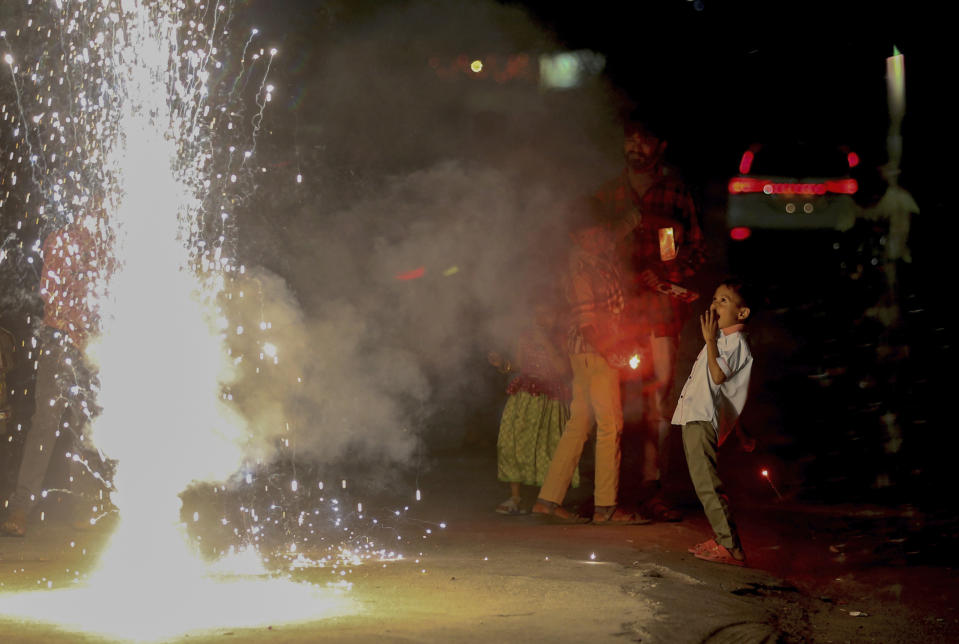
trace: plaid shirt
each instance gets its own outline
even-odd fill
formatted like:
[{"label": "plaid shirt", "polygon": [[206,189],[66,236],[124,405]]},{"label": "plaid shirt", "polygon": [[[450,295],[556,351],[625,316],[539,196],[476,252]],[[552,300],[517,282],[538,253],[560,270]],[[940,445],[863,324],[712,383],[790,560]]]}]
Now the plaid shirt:
[{"label": "plaid shirt", "polygon": [[[633,323],[659,336],[677,336],[682,325],[685,304],[654,291],[638,277],[643,271],[651,270],[660,280],[680,285],[694,275],[705,264],[704,239],[698,220],[696,202],[687,186],[668,167],[660,166],[657,172],[657,179],[641,198],[629,183],[627,171],[603,185],[593,196],[613,221],[629,220],[639,211],[640,224],[619,243],[617,251],[624,266],[629,267],[630,303],[627,313]],[[659,234],[660,228],[673,228],[677,253],[674,259],[666,261],[661,260]]]},{"label": "plaid shirt", "polygon": [[[651,268],[662,280],[680,284],[697,272],[705,262],[703,234],[699,225],[696,203],[687,186],[667,168],[661,166],[656,182],[640,198],[630,184],[626,171],[618,177],[604,184],[593,196],[614,220],[621,220],[630,216],[637,209],[641,218],[640,224],[620,245],[622,258],[635,274]],[[677,252],[676,259],[664,262],[660,258],[659,232],[660,228],[673,228]]]},{"label": "plaid shirt", "polygon": [[570,354],[587,353],[598,353],[597,348],[590,345],[583,336],[582,329],[592,325],[602,337],[615,340],[620,332],[620,319],[625,308],[625,300],[623,290],[621,272],[615,255],[603,256],[593,255],[575,247],[570,259],[570,269],[567,277],[566,292],[571,311],[571,323],[568,339],[568,349]]},{"label": "plaid shirt", "polygon": [[44,325],[65,332],[76,345],[80,346],[95,323],[89,308],[90,290],[96,280],[103,278],[107,262],[100,256],[95,236],[81,225],[70,224],[49,234],[43,242],[43,263],[40,294],[44,302]]}]

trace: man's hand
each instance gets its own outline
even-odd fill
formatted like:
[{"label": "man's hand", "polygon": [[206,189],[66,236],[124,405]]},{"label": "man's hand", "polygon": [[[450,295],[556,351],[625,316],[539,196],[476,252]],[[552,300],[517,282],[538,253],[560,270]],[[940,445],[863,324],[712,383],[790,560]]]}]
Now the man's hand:
[{"label": "man's hand", "polygon": [[717,338],[718,328],[718,318],[711,308],[706,311],[700,318],[701,328],[704,339],[707,343],[715,342]]}]

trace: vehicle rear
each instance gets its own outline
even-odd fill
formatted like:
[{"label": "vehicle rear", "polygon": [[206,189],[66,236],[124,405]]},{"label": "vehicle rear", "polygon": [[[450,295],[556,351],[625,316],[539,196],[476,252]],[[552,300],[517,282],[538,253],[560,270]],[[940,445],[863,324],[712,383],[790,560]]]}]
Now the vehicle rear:
[{"label": "vehicle rear", "polygon": [[744,152],[739,168],[739,174],[730,179],[728,186],[727,226],[733,239],[746,238],[753,230],[835,230],[841,221],[854,219],[857,206],[852,197],[859,188],[856,180],[850,176],[850,169],[858,164],[858,158],[853,152],[834,146],[814,144],[784,144],[756,145]]}]

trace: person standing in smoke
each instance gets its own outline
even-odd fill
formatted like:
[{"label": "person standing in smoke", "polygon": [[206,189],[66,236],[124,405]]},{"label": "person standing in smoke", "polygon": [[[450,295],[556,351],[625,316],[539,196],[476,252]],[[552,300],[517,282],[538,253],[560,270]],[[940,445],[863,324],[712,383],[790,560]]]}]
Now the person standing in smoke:
[{"label": "person standing in smoke", "polygon": [[624,381],[625,462],[629,468],[634,444],[642,469],[638,500],[641,512],[659,521],[680,521],[682,513],[667,504],[662,495],[661,478],[668,465],[666,444],[669,428],[665,405],[674,377],[679,335],[689,311],[689,303],[697,298],[697,294],[681,286],[693,278],[705,262],[703,235],[698,221],[697,206],[691,191],[674,169],[662,160],[668,143],[644,122],[631,117],[625,124],[623,147],[626,166],[620,175],[601,186],[594,195],[610,219],[624,221],[641,212],[641,222],[616,247],[626,273],[627,302],[626,319],[649,350],[643,353],[653,362],[649,382],[634,379]]},{"label": "person standing in smoke", "polygon": [[[508,397],[502,414],[497,443],[497,459],[498,479],[509,484],[511,496],[496,507],[496,513],[511,515],[525,514],[527,510],[521,506],[521,485],[540,487],[543,483],[554,452],[569,418],[569,359],[566,351],[565,332],[557,322],[557,304],[550,295],[540,294],[532,299],[532,310],[515,343],[511,358],[505,358],[494,352],[489,354],[489,361],[504,374],[513,374],[506,390]],[[572,486],[579,486],[578,470],[573,471]]]},{"label": "person standing in smoke", "polygon": [[[36,359],[35,410],[23,449],[15,491],[9,500],[5,519],[0,525],[0,534],[24,537],[30,512],[44,495],[42,488],[58,438],[64,430],[78,448],[83,423],[93,412],[85,396],[90,390],[92,374],[84,358],[85,346],[97,322],[89,307],[91,288],[95,281],[105,278],[109,265],[104,251],[101,213],[94,212],[50,233],[45,239],[42,248],[43,265],[40,280],[40,295],[43,302],[43,326],[38,330],[34,352]],[[71,480],[90,477],[89,473],[81,471],[75,455],[71,468]]]},{"label": "person standing in smoke", "polygon": [[532,513],[552,523],[581,523],[587,520],[567,510],[562,504],[595,421],[596,433],[593,524],[601,525],[631,525],[649,522],[644,518],[619,506],[620,441],[623,424],[619,371],[626,363],[633,342],[622,334],[622,319],[625,303],[620,267],[615,253],[616,241],[639,221],[612,222],[605,218],[592,199],[577,205],[570,231],[573,247],[570,251],[566,293],[571,315],[568,339],[568,352],[573,375],[570,415],[556,448]]}]

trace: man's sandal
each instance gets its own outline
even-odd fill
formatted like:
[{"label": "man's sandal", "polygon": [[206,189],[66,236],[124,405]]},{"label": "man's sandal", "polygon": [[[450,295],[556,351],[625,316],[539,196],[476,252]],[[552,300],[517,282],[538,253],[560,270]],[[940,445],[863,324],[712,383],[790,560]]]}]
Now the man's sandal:
[{"label": "man's sandal", "polygon": [[532,515],[537,519],[545,523],[552,524],[565,524],[569,525],[584,524],[590,522],[587,518],[571,512],[567,510],[561,505],[538,498],[532,509]]},{"label": "man's sandal", "polygon": [[24,537],[26,533],[26,527],[27,517],[24,511],[15,509],[11,509],[8,513],[7,517],[0,525],[0,534],[8,536],[20,537]]},{"label": "man's sandal", "polygon": [[594,513],[592,521],[592,525],[641,525],[651,523],[651,520],[637,513],[624,510],[616,506],[610,506],[603,510],[597,509]]},{"label": "man's sandal", "polygon": [[742,567],[746,566],[745,558],[741,560],[735,558],[732,554],[730,550],[712,540],[699,545],[703,546],[703,548],[693,553],[695,557],[706,561]]}]

